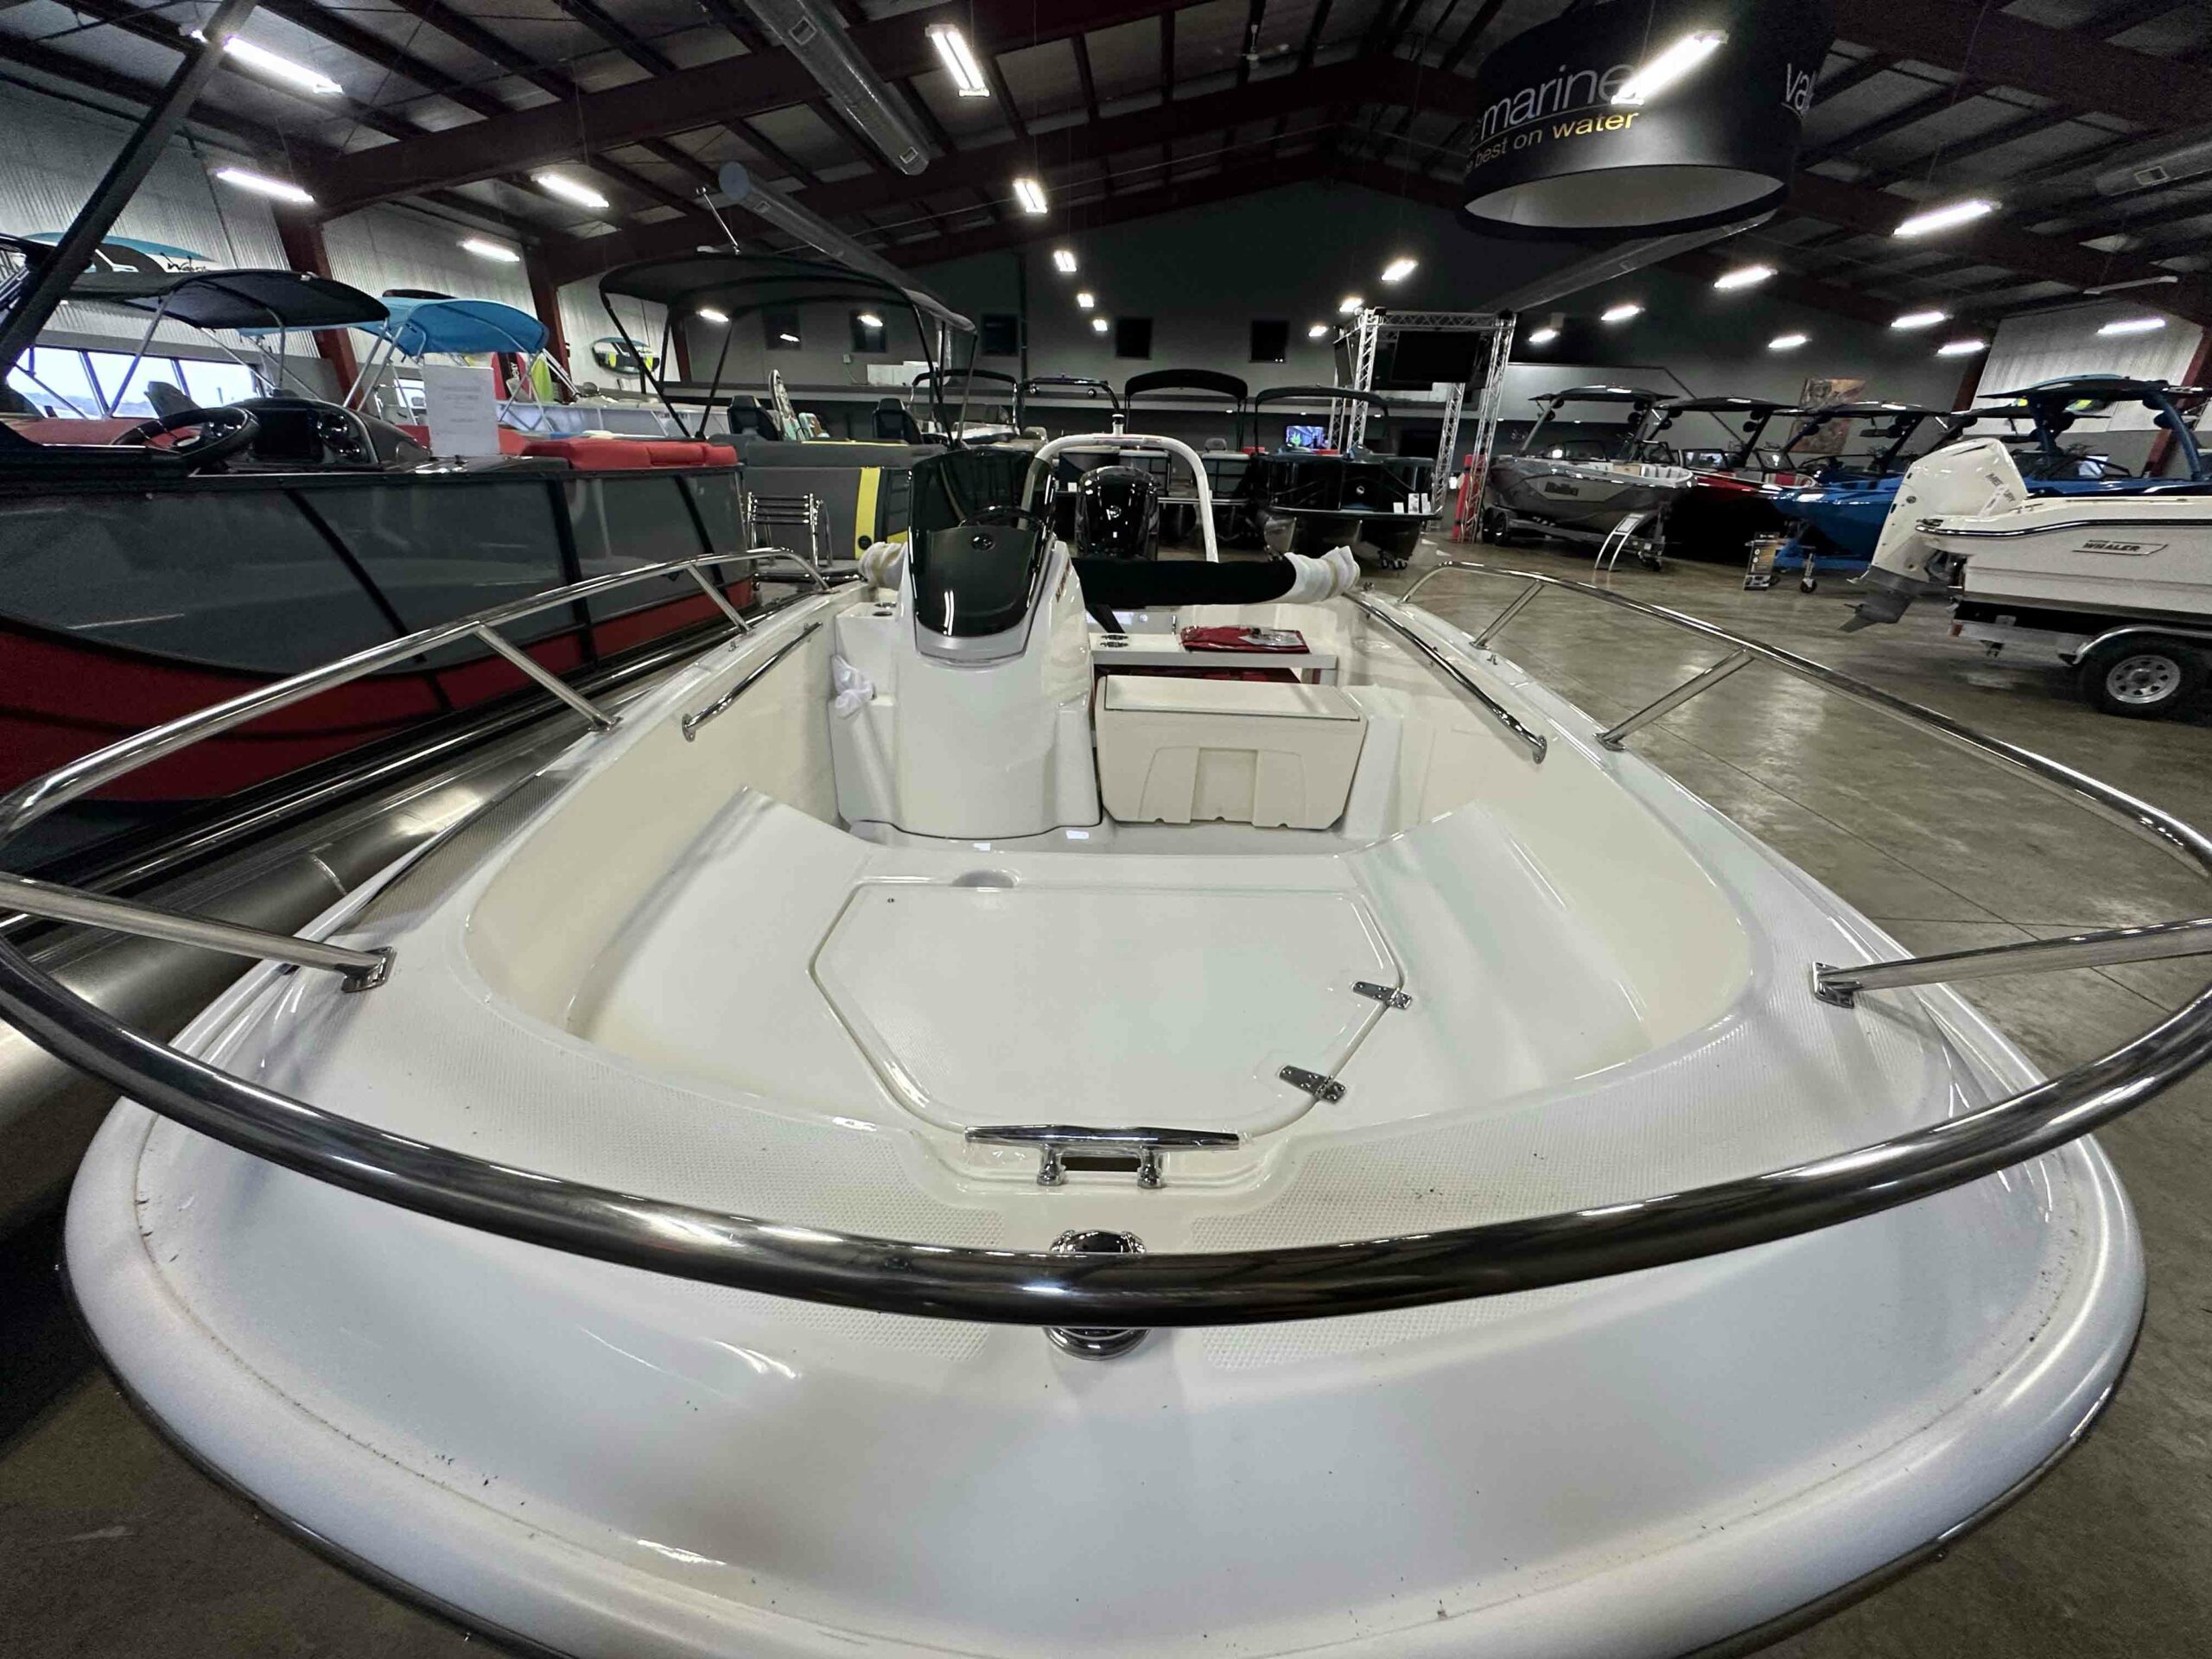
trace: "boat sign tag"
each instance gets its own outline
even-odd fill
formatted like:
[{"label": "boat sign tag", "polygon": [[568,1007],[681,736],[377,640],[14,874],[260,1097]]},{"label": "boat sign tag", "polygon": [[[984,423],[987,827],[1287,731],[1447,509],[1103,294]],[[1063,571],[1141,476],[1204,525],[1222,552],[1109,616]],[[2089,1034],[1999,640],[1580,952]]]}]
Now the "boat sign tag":
[{"label": "boat sign tag", "polygon": [[499,455],[498,407],[489,368],[482,365],[420,365],[430,450],[439,458]]},{"label": "boat sign tag", "polygon": [[2146,556],[2163,550],[2166,544],[2127,541],[2105,540],[2090,540],[2079,544],[2075,550],[2083,553],[2136,556]]}]

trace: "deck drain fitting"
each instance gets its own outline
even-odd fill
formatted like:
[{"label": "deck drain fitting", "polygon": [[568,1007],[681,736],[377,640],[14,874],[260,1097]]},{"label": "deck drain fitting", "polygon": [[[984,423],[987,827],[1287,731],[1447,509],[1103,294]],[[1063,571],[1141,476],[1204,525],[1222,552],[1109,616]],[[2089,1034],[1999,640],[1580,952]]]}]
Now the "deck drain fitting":
[{"label": "deck drain fitting", "polygon": [[[1094,1328],[1044,1327],[1045,1337],[1063,1351],[1084,1359],[1103,1360],[1116,1357],[1132,1351],[1150,1333],[1146,1328]],[[1065,1231],[1054,1240],[1047,1252],[1054,1255],[1141,1255],[1144,1249],[1141,1241],[1130,1233],[1108,1230],[1085,1229]]]}]

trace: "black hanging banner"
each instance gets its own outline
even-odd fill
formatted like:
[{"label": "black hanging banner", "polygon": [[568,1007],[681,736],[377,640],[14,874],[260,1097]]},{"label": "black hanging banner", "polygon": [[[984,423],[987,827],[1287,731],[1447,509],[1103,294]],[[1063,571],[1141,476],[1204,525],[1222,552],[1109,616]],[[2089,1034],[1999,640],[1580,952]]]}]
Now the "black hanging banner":
[{"label": "black hanging banner", "polygon": [[1477,78],[1477,136],[1460,216],[1471,227],[1493,234],[1548,238],[1680,232],[1732,223],[1778,207],[1786,195],[1815,80],[1835,33],[1831,0],[1615,0],[1575,9],[1514,39],[1490,55]]}]

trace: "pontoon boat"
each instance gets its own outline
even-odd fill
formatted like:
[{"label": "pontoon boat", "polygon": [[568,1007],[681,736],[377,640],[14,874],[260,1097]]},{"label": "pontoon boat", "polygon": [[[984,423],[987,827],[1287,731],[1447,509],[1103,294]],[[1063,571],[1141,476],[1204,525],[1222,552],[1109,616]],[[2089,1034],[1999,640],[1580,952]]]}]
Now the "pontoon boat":
[{"label": "pontoon boat", "polygon": [[[1404,600],[1345,592],[1338,561],[1084,561],[1045,533],[1061,454],[1162,448],[1191,467],[1210,556],[1211,499],[1198,457],[1176,442],[1103,434],[922,462],[911,545],[870,550],[876,578],[789,602],[613,716],[590,703],[574,748],[438,844],[385,870],[297,938],[204,927],[202,943],[266,957],[170,1048],[135,1037],[0,946],[0,1014],[122,1091],[71,1202],[67,1267],[90,1332],[141,1407],[203,1464],[340,1560],[500,1639],[562,1655],[1673,1655],[1777,1636],[1930,1552],[2013,1497],[2081,1438],[2117,1386],[2142,1311],[2143,1255],[2120,1185],[2088,1132],[2187,1073],[2212,1046],[2212,996],[2113,1053],[2050,1081],[1941,981],[2203,947],[2206,921],[1922,960],[1634,753],[1633,733],[1751,661],[1781,669],[2062,790],[2210,874],[2212,842],[2158,809],[1784,652],[1596,588],[1540,575],[1475,636]],[[1730,655],[1636,715],[1603,726],[1499,653],[1499,629],[1542,593],[1596,600],[1688,630]],[[7,832],[150,759],[448,637],[417,636],[124,742],[0,801]],[[93,903],[90,920],[191,930],[134,905]]]},{"label": "pontoon boat", "polygon": [[[1384,456],[1361,447],[1348,453],[1288,444],[1251,455],[1240,486],[1238,519],[1251,525],[1254,539],[1273,551],[1319,555],[1335,546],[1349,546],[1356,556],[1385,569],[1405,569],[1433,512],[1427,476],[1433,464],[1425,458]],[[1265,389],[1253,395],[1249,404],[1256,427],[1262,405],[1289,404],[1316,410],[1332,404],[1357,404],[1367,407],[1377,421],[1389,419],[1391,406],[1380,395],[1337,386],[1294,385]]]},{"label": "pontoon boat", "polygon": [[[207,410],[156,382],[154,418],[44,418],[0,425],[0,649],[6,652],[8,695],[0,709],[0,784],[16,785],[122,734],[423,626],[603,570],[721,552],[727,593],[750,599],[750,546],[733,453],[707,442],[531,437],[501,428],[502,456],[433,462],[423,426],[403,427],[278,384],[264,365],[268,393]],[[524,686],[520,672],[479,641],[341,688],[279,721],[191,752],[41,826],[44,849],[54,853],[376,741]],[[388,321],[386,302],[340,283],[277,270],[152,273],[94,270],[77,279],[72,296],[221,331],[308,332]],[[719,614],[696,587],[664,579],[535,624],[527,642],[541,664],[567,672]]]}]

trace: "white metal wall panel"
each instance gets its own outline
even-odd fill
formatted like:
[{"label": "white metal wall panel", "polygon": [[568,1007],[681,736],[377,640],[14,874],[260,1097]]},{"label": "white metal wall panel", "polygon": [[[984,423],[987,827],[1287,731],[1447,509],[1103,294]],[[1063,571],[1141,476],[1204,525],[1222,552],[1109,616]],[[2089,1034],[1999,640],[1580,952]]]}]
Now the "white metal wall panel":
[{"label": "white metal wall panel", "polygon": [[[2000,323],[1977,387],[1977,402],[2009,391],[2069,375],[2107,373],[2179,382],[2184,379],[2203,332],[2200,327],[2170,318],[2164,328],[2147,334],[2103,337],[2097,331],[2111,321],[2153,315],[2153,306],[2120,298],[2008,319]],[[2152,412],[2133,404],[2116,408],[2107,417],[2084,417],[2077,429],[2083,434],[2151,429]]]},{"label": "white metal wall panel", "polygon": [[464,251],[459,244],[470,234],[481,234],[486,240],[512,245],[508,239],[493,232],[479,232],[399,207],[371,207],[330,222],[323,230],[333,277],[377,296],[392,289],[429,289],[455,297],[491,300],[535,314],[522,266],[486,260]]},{"label": "white metal wall panel", "polygon": [[[566,285],[560,293],[563,332],[570,348],[571,372],[578,383],[593,382],[607,388],[616,385],[616,378],[591,360],[591,342],[614,334],[594,278]],[[629,299],[616,300],[619,313],[633,341],[648,351],[659,351],[666,308],[659,304]],[[637,391],[635,378],[625,377],[619,382],[623,390]]]},{"label": "white metal wall panel", "polygon": [[[0,230],[20,235],[66,230],[129,135],[128,122],[22,88],[0,84],[0,131],[8,135],[8,166],[0,168]],[[273,218],[265,201],[213,181],[213,168],[239,160],[235,155],[203,144],[197,154],[180,140],[162,156],[117,221],[114,233],[188,248],[224,266],[285,266]],[[57,313],[48,333],[80,343],[135,347],[143,331],[143,316],[119,308],[69,304]],[[156,342],[204,355],[210,348],[207,335],[183,325],[163,324]]]}]

